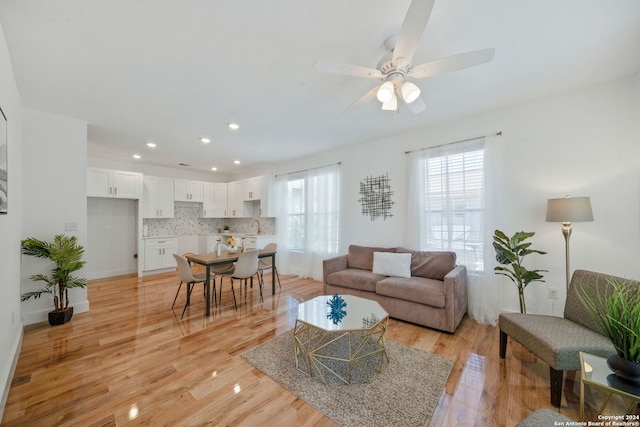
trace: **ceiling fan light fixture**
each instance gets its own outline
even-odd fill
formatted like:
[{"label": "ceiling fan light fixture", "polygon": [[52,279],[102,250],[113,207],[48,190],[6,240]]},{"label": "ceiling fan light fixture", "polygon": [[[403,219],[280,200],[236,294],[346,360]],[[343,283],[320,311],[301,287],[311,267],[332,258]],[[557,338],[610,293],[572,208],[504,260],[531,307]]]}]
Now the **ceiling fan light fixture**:
[{"label": "ceiling fan light fixture", "polygon": [[397,96],[393,92],[390,100],[386,102],[383,102],[382,106],[382,110],[387,111],[396,111],[398,108],[398,102]]},{"label": "ceiling fan light fixture", "polygon": [[408,104],[413,102],[420,96],[421,90],[413,83],[408,81],[404,82],[401,88],[401,92],[403,100]]},{"label": "ceiling fan light fixture", "polygon": [[390,81],[386,81],[381,85],[376,94],[378,100],[383,103],[389,102],[394,96],[394,84]]}]

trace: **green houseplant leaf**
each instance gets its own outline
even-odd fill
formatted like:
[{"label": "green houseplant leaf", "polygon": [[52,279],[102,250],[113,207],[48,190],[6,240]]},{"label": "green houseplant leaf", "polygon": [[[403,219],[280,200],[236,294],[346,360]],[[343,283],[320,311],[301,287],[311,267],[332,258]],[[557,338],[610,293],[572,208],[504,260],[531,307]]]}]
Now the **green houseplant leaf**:
[{"label": "green houseplant leaf", "polygon": [[31,276],[32,281],[45,282],[45,287],[37,291],[26,292],[21,295],[22,302],[31,298],[39,298],[42,294],[47,293],[53,295],[54,311],[64,311],[68,306],[68,297],[67,288],[84,288],[87,284],[87,279],[75,277],[71,274],[81,269],[86,262],[81,260],[85,249],[78,244],[76,236],[68,236],[61,234],[55,236],[53,242],[48,242],[33,238],[24,239],[21,243],[21,249],[23,254],[40,258],[47,259],[55,263],[50,275],[40,273]]},{"label": "green houseplant leaf", "polygon": [[612,278],[607,278],[608,291],[601,294],[590,295],[581,286],[577,290],[578,297],[587,311],[601,328],[604,333],[611,341],[619,356],[625,359],[640,364],[640,295],[637,284],[631,281]]},{"label": "green houseplant leaf", "polygon": [[495,274],[506,276],[517,286],[519,295],[520,309],[521,313],[526,313],[526,307],[524,297],[524,290],[529,283],[536,282],[544,282],[542,272],[546,272],[546,270],[528,270],[523,264],[524,257],[530,254],[546,254],[546,252],[529,248],[532,243],[525,241],[534,236],[536,232],[529,232],[519,231],[510,237],[500,230],[495,230],[493,238],[493,245],[496,255],[496,260],[500,265],[494,268]]}]

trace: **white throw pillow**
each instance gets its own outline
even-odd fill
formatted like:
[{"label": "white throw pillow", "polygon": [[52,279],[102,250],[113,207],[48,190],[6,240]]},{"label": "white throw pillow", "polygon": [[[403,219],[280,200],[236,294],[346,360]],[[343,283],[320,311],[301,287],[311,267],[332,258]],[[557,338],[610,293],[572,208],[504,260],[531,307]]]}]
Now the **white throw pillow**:
[{"label": "white throw pillow", "polygon": [[411,264],[411,254],[409,253],[373,252],[373,273],[388,276],[402,277],[407,278],[411,277],[411,272],[410,268]]}]

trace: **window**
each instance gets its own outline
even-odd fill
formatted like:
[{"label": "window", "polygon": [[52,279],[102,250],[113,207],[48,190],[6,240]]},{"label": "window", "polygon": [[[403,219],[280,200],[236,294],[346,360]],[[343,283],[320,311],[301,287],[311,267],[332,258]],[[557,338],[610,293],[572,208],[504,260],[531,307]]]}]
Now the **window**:
[{"label": "window", "polygon": [[338,249],[339,216],[338,197],[339,165],[332,165],[283,176],[278,178],[279,213],[277,222],[280,264],[278,268],[281,272],[322,280],[322,259],[337,255]]},{"label": "window", "polygon": [[484,271],[485,178],[484,139],[480,139],[428,149],[420,153],[417,161],[418,171],[421,182],[419,218],[420,228],[419,243],[422,250],[450,250],[456,252],[458,264],[465,264],[470,271]]},{"label": "window", "polygon": [[287,182],[287,190],[288,210],[286,224],[288,246],[290,250],[296,250],[300,251],[304,250],[305,234],[305,204],[304,179],[295,179]]}]

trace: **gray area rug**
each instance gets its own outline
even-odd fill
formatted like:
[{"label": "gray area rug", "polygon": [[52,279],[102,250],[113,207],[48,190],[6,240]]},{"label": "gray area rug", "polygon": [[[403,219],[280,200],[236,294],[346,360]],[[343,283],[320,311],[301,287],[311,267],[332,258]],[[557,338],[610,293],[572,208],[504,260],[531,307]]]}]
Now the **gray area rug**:
[{"label": "gray area rug", "polygon": [[389,359],[389,363],[380,374],[376,376],[368,383],[346,385],[342,384],[332,384],[326,385],[317,379],[310,377],[296,369],[294,354],[293,333],[290,331],[261,344],[240,356],[287,389],[313,406],[339,424],[346,427],[377,426],[385,427],[398,426],[427,426],[442,393],[453,364],[451,360],[407,346],[391,340],[386,340],[386,349]]}]

